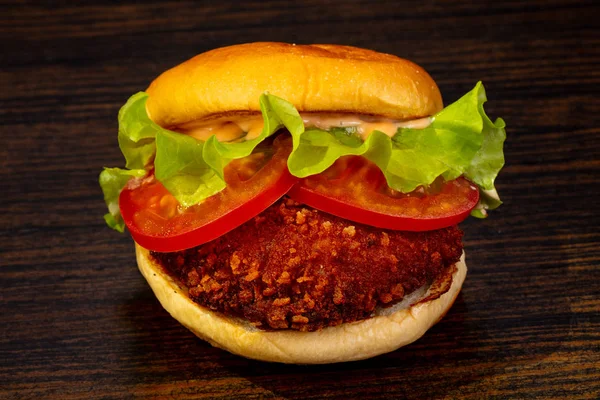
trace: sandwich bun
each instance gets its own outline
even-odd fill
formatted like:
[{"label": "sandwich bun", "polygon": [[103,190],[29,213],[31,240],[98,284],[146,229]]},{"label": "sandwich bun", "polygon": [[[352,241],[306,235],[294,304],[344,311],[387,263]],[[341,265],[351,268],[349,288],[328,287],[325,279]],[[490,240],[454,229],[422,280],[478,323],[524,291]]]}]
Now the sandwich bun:
[{"label": "sandwich bun", "polygon": [[258,42],[220,48],[203,53],[165,72],[152,82],[148,89],[147,111],[152,121],[169,129],[188,122],[208,120],[230,114],[260,113],[259,96],[267,91],[290,102],[301,112],[327,112],[368,114],[400,120],[416,119],[433,115],[443,108],[441,95],[437,86],[425,70],[413,63],[395,56],[349,46],[333,45],[297,45],[268,42]]},{"label": "sandwich bun", "polygon": [[[136,255],[139,268],[163,307],[177,320],[200,338],[215,346],[245,357],[264,361],[299,364],[322,364],[365,359],[396,350],[419,339],[427,330],[441,319],[453,304],[463,284],[467,270],[463,254],[455,269],[450,289],[445,293],[436,299],[419,303],[419,299],[415,299],[408,305],[400,304],[390,308],[379,309],[372,318],[327,328],[313,332],[303,332],[291,330],[279,331],[263,331],[242,320],[225,316],[194,303],[187,295],[187,289],[172,279],[150,256],[149,251],[136,244]],[[429,291],[420,297],[427,297]]]}]

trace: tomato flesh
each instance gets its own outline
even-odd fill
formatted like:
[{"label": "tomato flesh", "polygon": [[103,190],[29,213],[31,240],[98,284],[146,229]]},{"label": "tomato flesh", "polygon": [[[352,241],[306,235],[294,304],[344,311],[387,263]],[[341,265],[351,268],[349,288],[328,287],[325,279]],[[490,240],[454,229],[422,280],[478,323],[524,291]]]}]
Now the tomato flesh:
[{"label": "tomato flesh", "polygon": [[406,194],[395,191],[388,187],[383,174],[378,167],[362,157],[349,155],[338,160],[327,170],[320,174],[305,178],[291,189],[288,195],[297,201],[325,212],[353,221],[381,228],[397,230],[422,231],[444,228],[458,223],[465,219],[476,205],[479,199],[478,188],[462,177],[451,181],[437,180],[427,188],[420,187],[416,190]]},{"label": "tomato flesh", "polygon": [[231,161],[225,169],[226,188],[196,205],[186,208],[181,206],[162,184],[151,176],[140,185],[122,190],[119,200],[121,214],[134,240],[143,247],[156,251],[169,252],[183,250],[211,241],[228,232],[262,212],[286,193],[299,179],[290,174],[287,168],[287,158],[291,150],[291,140],[279,136],[271,143],[266,143],[262,148],[245,158]]},{"label": "tomato flesh", "polygon": [[280,135],[273,140],[269,140],[248,157],[230,162],[225,169],[226,188],[196,205],[187,208],[182,206],[152,174],[143,180],[132,183],[122,190],[119,200],[121,214],[132,236],[137,243],[150,250],[168,252],[183,250],[211,241],[234,229],[263,211],[286,194],[298,202],[351,221],[386,229],[416,231],[434,230],[457,224],[466,218],[479,201],[479,192],[476,186],[463,178],[450,181],[436,180],[428,188],[420,187],[410,193],[404,194],[389,188],[382,173],[377,166],[360,156],[342,157],[323,173],[305,178],[301,180],[291,175],[287,168],[287,159],[291,150],[291,138]]}]

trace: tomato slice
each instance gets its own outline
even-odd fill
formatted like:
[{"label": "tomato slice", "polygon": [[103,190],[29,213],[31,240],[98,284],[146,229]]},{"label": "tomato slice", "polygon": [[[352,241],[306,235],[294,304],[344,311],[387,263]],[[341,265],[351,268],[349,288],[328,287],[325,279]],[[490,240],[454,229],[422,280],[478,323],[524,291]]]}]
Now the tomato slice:
[{"label": "tomato slice", "polygon": [[465,219],[478,202],[479,194],[477,187],[462,177],[451,181],[437,180],[426,189],[421,186],[411,193],[405,194],[395,191],[388,186],[379,168],[361,156],[347,156],[339,159],[327,170],[320,174],[305,178],[292,188],[288,194],[294,200],[325,212],[353,221],[381,228],[397,230],[418,231],[435,230],[456,224]]},{"label": "tomato slice", "polygon": [[291,139],[279,136],[273,141],[268,140],[249,156],[242,159],[231,161],[225,169],[226,188],[197,205],[185,208],[152,176],[145,179],[143,183],[134,188],[125,187],[120,194],[119,203],[122,216],[134,240],[143,247],[156,251],[169,252],[187,249],[213,240],[237,227],[262,212],[286,193],[299,179],[290,174],[287,168],[287,159],[291,149]]}]

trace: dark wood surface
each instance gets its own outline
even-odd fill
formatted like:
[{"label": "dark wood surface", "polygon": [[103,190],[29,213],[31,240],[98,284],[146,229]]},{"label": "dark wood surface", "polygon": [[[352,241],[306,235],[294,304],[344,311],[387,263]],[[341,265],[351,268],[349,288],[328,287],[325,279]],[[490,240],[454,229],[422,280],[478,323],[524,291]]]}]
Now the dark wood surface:
[{"label": "dark wood surface", "polygon": [[[2,138],[0,149],[0,398],[125,398],[129,397],[190,398],[596,398],[600,397],[600,236],[598,207],[600,167],[600,3],[593,0],[570,1],[544,0],[526,2],[507,0],[484,2],[461,0],[442,2],[354,1],[244,2],[226,0],[205,3],[183,2],[25,2],[0,6],[0,111]],[[137,270],[131,238],[106,228],[102,218],[105,208],[96,177],[103,166],[123,166],[116,138],[118,109],[132,93],[143,89],[162,71],[198,53],[223,45],[262,40],[308,43],[341,43],[371,48],[409,58],[426,68],[438,83],[446,101],[452,102],[482,79],[488,91],[488,114],[507,120],[506,166],[496,183],[505,204],[487,220],[469,219],[462,225],[470,270],[463,291],[447,316],[415,344],[367,361],[321,366],[289,366],[257,362],[233,356],[195,338],[164,311]]]}]

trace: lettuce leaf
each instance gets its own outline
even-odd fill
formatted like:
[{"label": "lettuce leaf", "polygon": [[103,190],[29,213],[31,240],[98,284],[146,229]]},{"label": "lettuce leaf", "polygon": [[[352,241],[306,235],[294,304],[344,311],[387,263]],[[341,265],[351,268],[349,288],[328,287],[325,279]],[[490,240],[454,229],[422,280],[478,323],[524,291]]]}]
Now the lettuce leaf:
[{"label": "lettuce leaf", "polygon": [[177,199],[182,205],[187,206],[195,204],[225,188],[225,181],[217,175],[202,157],[202,152],[205,146],[205,142],[177,133],[165,130],[158,132],[156,139],[157,150],[155,161],[155,176]]},{"label": "lettuce leaf", "polygon": [[262,133],[255,139],[233,143],[221,143],[212,135],[208,140],[203,141],[162,128],[148,117],[146,109],[147,94],[142,91],[131,96],[119,112],[119,130],[118,135],[119,145],[126,160],[126,170],[117,168],[105,168],[100,175],[100,182],[109,211],[104,218],[111,228],[123,232],[124,224],[118,208],[118,195],[130,178],[144,176],[153,163],[156,177],[176,198],[184,207],[196,204],[226,188],[223,169],[231,160],[248,156],[265,139],[284,126],[292,132],[298,133],[304,130],[303,122],[297,110],[289,103],[275,96],[265,93],[260,98],[260,108],[265,123]]},{"label": "lettuce leaf", "polygon": [[487,97],[480,81],[470,92],[432,117],[430,125],[424,129],[400,128],[393,138],[379,131],[373,131],[363,143],[356,133],[356,128],[333,128],[328,131],[313,128],[305,129],[301,116],[292,104],[266,92],[259,99],[264,125],[263,131],[257,138],[245,141],[219,142],[214,135],[203,141],[162,128],[149,118],[145,107],[148,95],[142,92],[133,95],[119,111],[119,144],[126,161],[127,170],[107,168],[100,174],[100,182],[109,211],[105,218],[108,225],[118,230],[123,231],[123,222],[118,209],[118,195],[130,178],[143,176],[153,163],[156,177],[185,207],[197,204],[225,188],[224,168],[231,160],[246,157],[264,140],[284,126],[293,137],[293,149],[288,159],[288,167],[293,176],[304,177],[322,172],[344,155],[362,155],[376,164],[383,172],[390,187],[401,192],[409,192],[421,185],[427,186],[440,176],[450,180],[463,175],[480,187],[480,203],[474,212],[477,217],[485,216],[485,210],[495,208],[502,203],[495,194],[494,181],[504,162],[502,149],[505,138],[505,122],[499,118],[493,123],[482,109]]},{"label": "lettuce leaf", "polygon": [[224,168],[231,160],[245,157],[251,154],[260,143],[284,126],[292,132],[299,132],[304,130],[303,122],[297,110],[289,103],[271,94],[265,93],[259,99],[262,116],[265,123],[261,134],[252,140],[237,142],[219,142],[214,134],[204,142],[197,139],[160,128],[156,136],[155,176],[183,206],[190,206],[196,204],[224,189],[226,185],[224,178]]},{"label": "lettuce leaf", "polygon": [[120,192],[127,183],[132,177],[141,178],[146,174],[146,171],[142,169],[126,170],[118,168],[104,168],[99,177],[99,183],[104,195],[104,199],[110,213],[105,214],[104,218],[108,226],[120,232],[124,232],[124,223],[120,213],[118,201]]},{"label": "lettuce leaf", "polygon": [[489,190],[479,189],[480,195],[479,201],[477,205],[471,212],[471,216],[479,218],[486,218],[488,214],[487,215],[487,210],[491,210],[495,209],[500,206],[502,202],[499,198],[498,194],[495,189]]},{"label": "lettuce leaf", "polygon": [[[463,175],[484,190],[493,190],[495,179],[504,162],[502,147],[505,139],[504,120],[498,119],[494,124],[485,113],[483,107],[486,97],[483,85],[480,81],[475,88],[454,103],[450,105],[431,118],[431,124],[425,129],[400,128],[392,139],[380,131],[373,131],[360,146],[354,140],[351,144],[335,130],[327,131],[316,129],[309,129],[300,133],[292,133],[294,144],[293,150],[288,159],[288,167],[293,176],[304,177],[322,172],[330,166],[340,157],[347,155],[361,155],[372,161],[382,170],[390,187],[406,194],[421,185],[428,186],[440,175],[447,179],[454,179]],[[488,207],[497,207],[498,202],[487,202]]]},{"label": "lettuce leaf", "polygon": [[139,92],[129,98],[125,105],[120,110],[118,116],[119,125],[118,136],[119,146],[126,160],[126,168],[131,169],[142,169],[151,163],[155,153],[155,137],[157,132],[163,129],[152,121],[148,117],[145,105],[148,97],[147,93]]}]

